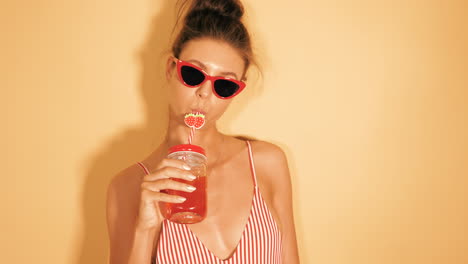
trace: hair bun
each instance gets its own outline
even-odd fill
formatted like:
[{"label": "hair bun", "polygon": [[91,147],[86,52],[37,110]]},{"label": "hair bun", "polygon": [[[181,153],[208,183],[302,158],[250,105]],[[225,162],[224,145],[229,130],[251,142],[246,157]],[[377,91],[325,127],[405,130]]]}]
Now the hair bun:
[{"label": "hair bun", "polygon": [[194,0],[191,9],[190,7],[190,12],[208,11],[212,11],[217,13],[220,15],[233,18],[234,19],[240,20],[244,13],[243,7],[239,0]]}]

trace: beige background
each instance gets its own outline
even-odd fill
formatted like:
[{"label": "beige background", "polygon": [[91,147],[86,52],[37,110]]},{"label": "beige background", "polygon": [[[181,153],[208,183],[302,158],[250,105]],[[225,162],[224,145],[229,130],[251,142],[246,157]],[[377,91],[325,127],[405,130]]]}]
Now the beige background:
[{"label": "beige background", "polygon": [[[248,88],[234,103],[219,125],[226,133],[248,135],[279,144],[287,153],[293,178],[296,220],[302,263],[326,264],[423,263],[468,263],[467,196],[468,157],[467,92],[468,2],[451,0],[428,1],[408,0],[299,1],[246,0],[247,17],[264,70],[264,80],[251,81]],[[118,1],[100,0],[60,1],[56,0],[26,1],[2,0],[0,10],[0,58],[2,175],[0,244],[2,263],[105,263],[108,247],[104,214],[106,186],[112,176],[121,169],[145,157],[158,141],[163,133],[164,118],[160,61],[174,20],[173,1],[163,0]]]}]

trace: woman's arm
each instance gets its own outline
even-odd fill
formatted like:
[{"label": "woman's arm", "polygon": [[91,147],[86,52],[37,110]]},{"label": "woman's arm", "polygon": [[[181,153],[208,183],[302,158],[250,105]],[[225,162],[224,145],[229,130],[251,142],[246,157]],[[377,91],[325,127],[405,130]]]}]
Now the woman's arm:
[{"label": "woman's arm", "polygon": [[282,263],[293,264],[300,263],[297,244],[296,235],[293,212],[292,193],[291,179],[286,156],[280,147],[266,142],[257,141],[253,147],[254,158],[256,167],[260,177],[259,180],[264,185],[265,189],[269,202],[272,206],[274,212],[273,214],[278,220],[281,231],[283,244],[283,256]]},{"label": "woman's arm", "polygon": [[138,226],[135,230],[132,248],[131,249],[128,264],[152,263],[151,261],[153,258],[153,250],[155,247],[153,246],[155,238],[159,233],[160,230],[152,229],[139,229]]},{"label": "woman's arm", "polygon": [[175,195],[170,195],[159,191],[162,190],[174,190],[190,192],[190,185],[174,180],[179,178],[190,182],[195,177],[191,174],[190,169],[183,161],[170,159],[163,159],[156,167],[154,172],[148,174],[143,176],[141,169],[136,164],[116,175],[109,186],[107,196],[107,220],[110,243],[110,264],[149,264],[154,255],[162,224],[163,217],[158,206],[159,202],[172,203],[182,203],[186,198]]},{"label": "woman's arm", "polygon": [[135,177],[142,173],[140,168],[130,167],[116,175],[108,187],[107,198],[107,222],[110,245],[110,251],[109,264],[115,264],[150,263],[150,261],[155,242],[155,238],[158,232],[156,229],[143,229],[138,228],[136,223],[139,206],[141,177]]}]

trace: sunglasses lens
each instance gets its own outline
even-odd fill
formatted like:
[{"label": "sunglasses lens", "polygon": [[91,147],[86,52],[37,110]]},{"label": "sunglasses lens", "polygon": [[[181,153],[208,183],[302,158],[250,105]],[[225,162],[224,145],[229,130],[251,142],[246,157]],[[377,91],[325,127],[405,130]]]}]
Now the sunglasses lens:
[{"label": "sunglasses lens", "polygon": [[188,66],[182,66],[181,69],[181,75],[185,83],[191,86],[195,86],[199,85],[203,82],[205,78],[204,74],[200,71],[192,67]]},{"label": "sunglasses lens", "polygon": [[217,94],[222,97],[229,97],[236,93],[239,89],[240,88],[238,84],[232,81],[220,79],[221,80],[216,80],[214,84],[214,87]]}]

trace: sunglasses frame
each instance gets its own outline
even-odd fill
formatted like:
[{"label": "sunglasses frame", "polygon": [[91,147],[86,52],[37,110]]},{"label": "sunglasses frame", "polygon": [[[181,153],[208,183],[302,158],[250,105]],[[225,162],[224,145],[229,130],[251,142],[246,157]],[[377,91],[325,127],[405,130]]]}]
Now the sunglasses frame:
[{"label": "sunglasses frame", "polygon": [[[176,62],[177,70],[179,79],[181,83],[190,88],[194,88],[198,87],[202,85],[207,81],[210,80],[211,82],[212,91],[215,95],[217,97],[221,99],[229,99],[234,97],[237,95],[245,88],[246,84],[242,81],[237,80],[233,78],[218,76],[212,76],[206,73],[204,70],[197,66],[189,62],[181,60],[175,57],[173,57]],[[184,80],[182,76],[182,72],[181,71],[183,66],[188,66],[200,71],[204,76],[206,78],[199,84],[194,86],[187,84]],[[217,80],[224,80],[233,82],[239,86],[239,89],[232,95],[228,97],[223,97],[219,95],[216,91],[215,86],[215,81]]]}]

